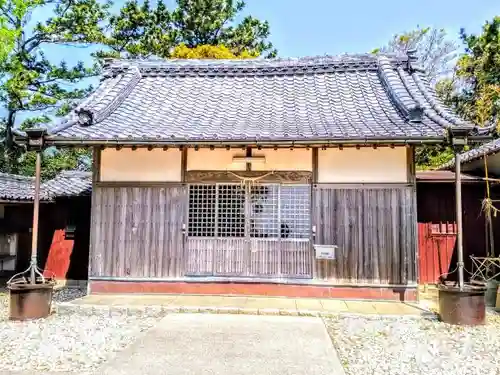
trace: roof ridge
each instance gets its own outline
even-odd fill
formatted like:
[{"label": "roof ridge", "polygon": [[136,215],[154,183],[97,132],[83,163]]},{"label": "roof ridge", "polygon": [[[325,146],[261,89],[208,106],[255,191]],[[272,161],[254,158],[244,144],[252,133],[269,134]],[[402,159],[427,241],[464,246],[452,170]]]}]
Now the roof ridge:
[{"label": "roof ridge", "polygon": [[15,174],[0,172],[0,177],[14,179],[21,181],[32,181],[32,183],[35,179],[35,178],[31,176],[27,176]]},{"label": "roof ridge", "polygon": [[410,85],[407,78],[401,68],[398,68],[397,70],[400,78],[409,94],[412,98],[419,106],[419,107],[423,109],[423,113],[445,129],[453,125],[446,120],[440,117],[435,114],[429,110],[428,105],[424,103],[414,94],[410,88]]},{"label": "roof ridge", "polygon": [[[102,83],[103,79],[101,79],[101,82],[94,92],[93,92],[86,98],[81,101],[68,115],[64,117],[60,123],[53,127],[48,129],[49,134],[55,134],[59,132],[67,129],[78,123],[78,114],[87,104],[92,102],[97,101],[102,98],[107,89],[107,84]],[[22,134],[19,130],[16,134]]]},{"label": "roof ridge", "polygon": [[385,56],[396,61],[403,62],[407,62],[409,59],[408,55],[393,53],[342,53],[344,54],[332,55],[328,54],[296,57],[257,58],[233,59],[193,59],[171,58],[137,58],[133,59],[117,58],[105,58],[104,69],[125,63],[136,65],[140,64],[151,65],[172,65],[183,64],[192,65],[197,62],[207,65],[216,64],[224,64],[229,63],[235,65],[257,64],[262,65],[287,64],[308,63],[316,63],[328,61],[334,62],[335,61],[358,60],[363,59],[376,60],[380,56]]},{"label": "roof ridge", "polygon": [[346,54],[336,56],[328,55],[297,58],[253,59],[238,59],[234,60],[220,59],[137,59],[133,60],[119,59],[111,59],[106,61],[104,68],[106,76],[112,77],[122,73],[133,67],[137,68],[143,76],[201,76],[206,75],[210,76],[253,75],[277,75],[327,73],[329,72],[344,71],[376,70],[378,66],[378,57],[385,56],[392,65],[407,65],[408,57],[394,54]]},{"label": "roof ridge", "polygon": [[410,76],[411,76],[419,90],[435,112],[444,119],[453,125],[458,126],[474,126],[473,124],[466,121],[460,118],[454,114],[445,109],[430,92],[430,87],[425,87],[421,80],[419,73],[415,72],[411,72]]},{"label": "roof ridge", "polygon": [[[417,101],[413,98],[404,82],[401,83],[400,75],[395,72],[391,63],[387,57],[383,56],[379,56],[378,61],[378,71],[380,78],[396,106],[406,118],[408,120],[419,121],[419,114],[423,109]],[[400,66],[399,69],[403,69]]]},{"label": "roof ridge", "polygon": [[90,172],[75,170],[63,170],[65,171],[61,171],[56,177],[69,178],[87,178],[92,177],[92,173]]},{"label": "roof ridge", "polygon": [[[111,114],[123,101],[132,91],[142,77],[141,73],[138,67],[132,66],[121,74],[117,76],[112,85],[107,85],[105,89],[100,93],[99,100],[97,96],[92,100],[80,106],[79,110],[75,111],[79,118],[78,122],[84,126],[98,123]],[[82,117],[82,113],[87,116]]]},{"label": "roof ridge", "polygon": [[106,83],[101,83],[96,90],[89,97],[84,100],[56,127],[49,129],[52,135],[69,128],[77,123],[81,125],[86,126],[100,122],[112,113],[121,104],[134,88],[141,79],[142,75],[137,67],[130,67],[121,74],[114,76],[110,76],[105,73],[100,81]]}]

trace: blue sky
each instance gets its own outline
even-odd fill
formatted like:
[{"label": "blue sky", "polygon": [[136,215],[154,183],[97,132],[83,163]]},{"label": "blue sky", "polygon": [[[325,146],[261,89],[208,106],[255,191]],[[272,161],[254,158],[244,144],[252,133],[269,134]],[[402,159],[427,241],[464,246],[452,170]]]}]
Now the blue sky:
[{"label": "blue sky", "polygon": [[418,25],[444,28],[452,36],[456,38],[461,27],[474,32],[479,32],[482,24],[496,15],[500,15],[500,0],[478,0],[474,1],[454,0],[378,0],[374,1],[362,0],[247,0],[247,12],[261,19],[267,19],[270,23],[272,35],[271,39],[278,49],[280,56],[295,56],[368,52],[375,48],[385,44],[394,34],[413,29]]},{"label": "blue sky", "polygon": [[[375,1],[361,0],[246,0],[247,6],[244,12],[260,19],[269,21],[271,29],[271,40],[282,57],[292,57],[312,55],[352,53],[368,52],[385,44],[394,34],[414,29],[417,25],[444,28],[450,36],[457,39],[460,28],[464,27],[471,32],[479,32],[484,22],[500,14],[500,0],[477,0],[473,2],[461,0],[416,0],[412,1],[392,0],[379,0]],[[75,62],[79,59],[85,59],[89,52],[84,49],[66,48],[62,51],[58,51],[58,56],[66,59],[70,62]],[[121,0],[115,0],[115,8],[125,2]],[[175,0],[166,0],[167,5],[173,5]]]}]

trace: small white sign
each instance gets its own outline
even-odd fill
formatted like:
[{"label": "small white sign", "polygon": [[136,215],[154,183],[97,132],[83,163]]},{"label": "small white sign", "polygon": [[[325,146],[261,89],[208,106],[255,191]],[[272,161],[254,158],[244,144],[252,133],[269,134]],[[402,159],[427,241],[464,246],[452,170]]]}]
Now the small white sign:
[{"label": "small white sign", "polygon": [[334,260],[335,259],[335,255],[336,249],[339,247],[336,245],[324,245],[314,244],[313,246],[315,250],[315,255],[316,259],[330,260]]}]

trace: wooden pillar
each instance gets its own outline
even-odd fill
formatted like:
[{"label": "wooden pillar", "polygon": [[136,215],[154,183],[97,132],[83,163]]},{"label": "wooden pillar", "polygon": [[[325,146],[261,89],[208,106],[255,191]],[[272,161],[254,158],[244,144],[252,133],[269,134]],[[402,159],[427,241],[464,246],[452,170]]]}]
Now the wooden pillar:
[{"label": "wooden pillar", "polygon": [[462,200],[461,177],[461,165],[460,150],[455,150],[455,176],[456,208],[457,236],[457,257],[458,277],[459,287],[462,291],[464,287],[464,271],[463,248],[463,236],[462,213]]},{"label": "wooden pillar", "polygon": [[41,152],[43,151],[45,144],[45,139],[46,129],[40,128],[32,128],[26,130],[27,138],[27,151],[36,151],[35,185],[34,190],[33,224],[32,225],[32,243],[30,267],[30,282],[35,285],[37,273],[43,278],[43,275],[38,270],[37,258],[38,250],[37,248],[38,244],[39,211],[40,195],[41,171]]},{"label": "wooden pillar", "polygon": [[35,182],[34,197],[33,220],[32,231],[32,247],[31,252],[30,275],[30,280],[32,284],[36,284],[36,279],[37,257],[38,236],[39,216],[40,191],[41,169],[41,151],[37,151],[36,154]]}]

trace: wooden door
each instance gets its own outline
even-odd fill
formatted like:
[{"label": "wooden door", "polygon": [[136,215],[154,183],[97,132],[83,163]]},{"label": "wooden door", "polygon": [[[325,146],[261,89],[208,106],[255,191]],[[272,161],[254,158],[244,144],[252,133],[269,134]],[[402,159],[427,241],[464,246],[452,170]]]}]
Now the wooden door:
[{"label": "wooden door", "polygon": [[187,274],[201,276],[237,276],[275,278],[285,277],[291,278],[312,276],[312,248],[310,240],[310,185],[289,185],[252,183],[248,182],[242,184],[191,184],[190,189],[188,224],[186,248],[187,256]]}]

